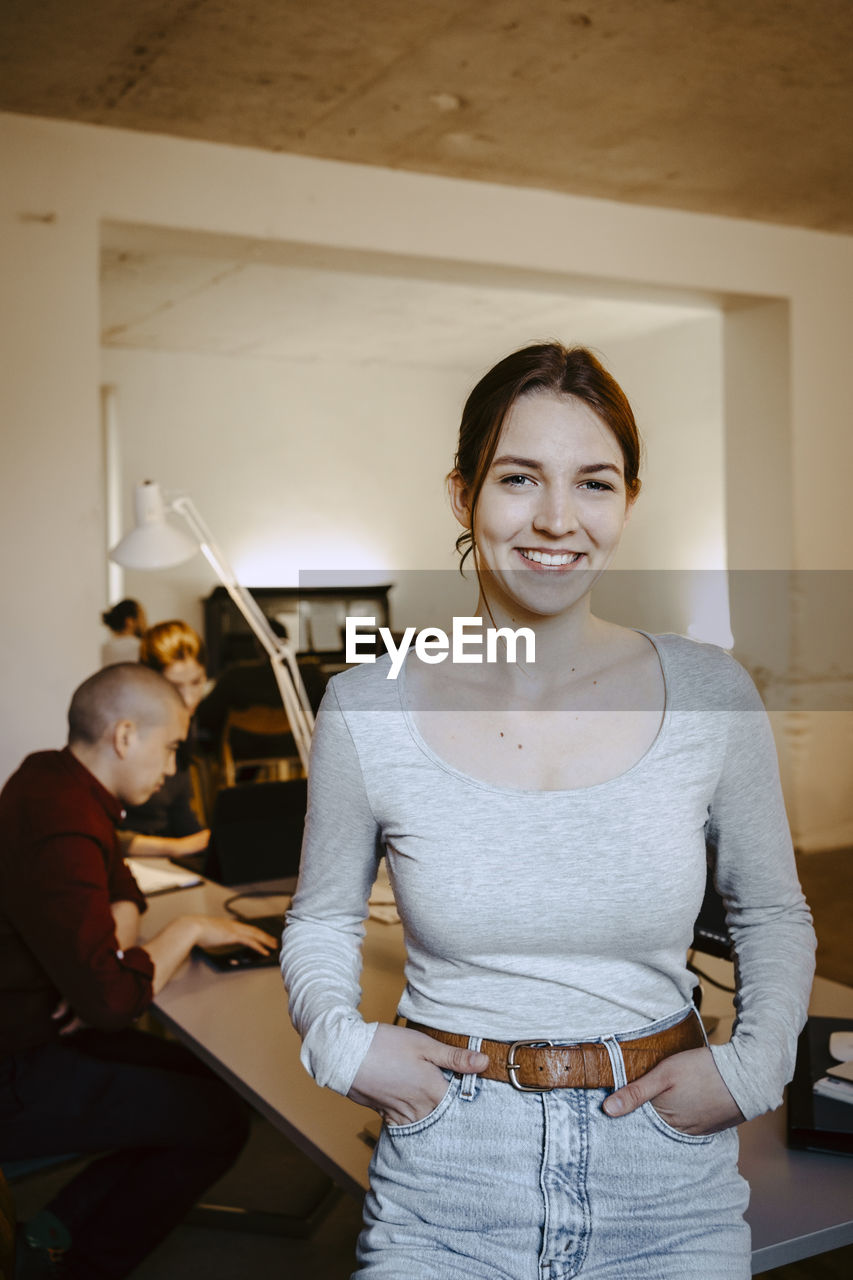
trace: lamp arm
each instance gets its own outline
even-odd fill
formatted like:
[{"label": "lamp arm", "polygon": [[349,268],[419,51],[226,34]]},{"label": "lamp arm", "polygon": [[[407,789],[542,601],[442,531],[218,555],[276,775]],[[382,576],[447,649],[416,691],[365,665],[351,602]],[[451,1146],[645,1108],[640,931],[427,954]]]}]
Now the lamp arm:
[{"label": "lamp arm", "polygon": [[184,495],[173,499],[170,505],[186,522],[199,542],[203,553],[224,586],[232,600],[269,657],[284,707],[288,716],[302,766],[307,774],[310,747],[314,721],[313,713],[295,656],[290,646],[274,633],[266,616],[252,595],[238,580],[233,570],[216,544],[212,534],[191,499]]}]

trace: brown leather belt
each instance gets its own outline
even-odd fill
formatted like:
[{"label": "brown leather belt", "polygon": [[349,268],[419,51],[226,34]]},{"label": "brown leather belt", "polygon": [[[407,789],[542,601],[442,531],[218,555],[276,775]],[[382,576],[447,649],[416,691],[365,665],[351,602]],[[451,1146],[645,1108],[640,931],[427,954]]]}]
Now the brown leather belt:
[{"label": "brown leather belt", "polygon": [[[519,1091],[545,1091],[556,1088],[587,1088],[616,1087],[607,1047],[599,1041],[558,1046],[546,1039],[509,1042],[482,1040],[481,1051],[489,1057],[489,1066],[479,1074],[482,1078],[509,1083]],[[691,1049],[704,1047],[706,1042],[700,1020],[695,1012],[691,1012],[682,1021],[668,1029],[638,1039],[618,1041],[629,1082],[643,1075],[667,1057]],[[453,1047],[467,1048],[469,1039],[464,1035],[442,1031],[408,1021],[407,1026]]]}]

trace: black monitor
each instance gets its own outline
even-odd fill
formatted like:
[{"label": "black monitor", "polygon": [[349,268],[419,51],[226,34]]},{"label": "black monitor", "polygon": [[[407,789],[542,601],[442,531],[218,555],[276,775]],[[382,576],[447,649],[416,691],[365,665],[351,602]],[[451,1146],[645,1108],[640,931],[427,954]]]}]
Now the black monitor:
[{"label": "black monitor", "polygon": [[225,886],[296,877],[298,872],[307,801],[307,782],[305,778],[241,784],[221,790],[217,793],[211,827],[211,839],[205,860],[204,874]]}]

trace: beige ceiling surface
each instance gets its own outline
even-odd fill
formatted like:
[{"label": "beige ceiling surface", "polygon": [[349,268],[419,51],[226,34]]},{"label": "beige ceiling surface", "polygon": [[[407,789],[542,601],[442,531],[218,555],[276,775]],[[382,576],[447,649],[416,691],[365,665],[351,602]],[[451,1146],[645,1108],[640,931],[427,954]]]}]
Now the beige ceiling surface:
[{"label": "beige ceiling surface", "polygon": [[6,0],[0,9],[0,109],[344,160],[853,233],[853,0],[421,0],[133,0]]},{"label": "beige ceiling surface", "polygon": [[453,367],[467,370],[488,366],[501,353],[533,340],[557,337],[606,349],[610,344],[694,320],[718,310],[720,300],[686,295],[614,295],[584,280],[542,280],[534,275],[482,278],[476,273],[417,274],[416,264],[398,260],[394,270],[378,270],[372,255],[304,255],[298,248],[226,237],[113,224],[104,229],[101,262],[101,325],[103,346],[272,360],[327,361],[331,349],[339,361]]}]

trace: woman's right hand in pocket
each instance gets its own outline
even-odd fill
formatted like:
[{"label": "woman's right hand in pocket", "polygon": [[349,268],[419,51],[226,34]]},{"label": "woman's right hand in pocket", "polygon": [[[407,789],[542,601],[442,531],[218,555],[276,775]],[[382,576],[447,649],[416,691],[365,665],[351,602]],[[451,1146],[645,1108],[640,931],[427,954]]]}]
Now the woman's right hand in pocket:
[{"label": "woman's right hand in pocket", "polygon": [[446,1045],[420,1032],[400,1026],[380,1024],[347,1096],[358,1103],[376,1109],[385,1121],[393,1125],[409,1125],[428,1115],[439,1103],[448,1088],[442,1069],[459,1074],[477,1074],[487,1067],[489,1059],[482,1053]]}]

